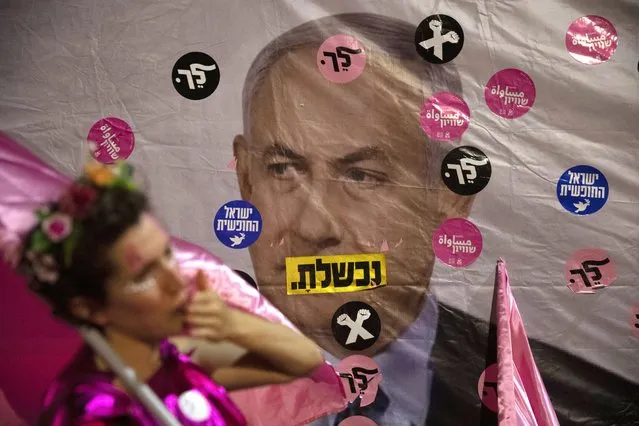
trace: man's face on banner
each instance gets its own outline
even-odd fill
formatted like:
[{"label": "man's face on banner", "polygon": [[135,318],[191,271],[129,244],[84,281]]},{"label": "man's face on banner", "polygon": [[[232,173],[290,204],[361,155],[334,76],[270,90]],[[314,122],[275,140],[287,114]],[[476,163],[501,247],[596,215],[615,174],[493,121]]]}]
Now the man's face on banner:
[{"label": "man's face on banner", "polygon": [[[429,173],[439,175],[439,166],[433,171],[425,149],[426,139],[419,125],[419,112],[428,91],[428,82],[419,81],[406,67],[420,64],[402,64],[388,59],[368,60],[365,71],[355,80],[347,84],[332,83],[321,75],[315,65],[316,49],[305,48],[289,52],[276,62],[252,100],[250,134],[236,137],[237,171],[242,197],[256,206],[264,219],[262,234],[250,251],[260,291],[306,334],[313,338],[325,349],[337,356],[349,354],[334,339],[331,333],[331,318],[340,305],[353,300],[362,301],[372,306],[382,318],[382,331],[379,339],[365,354],[372,355],[397,338],[414,320],[421,310],[433,267],[431,234],[445,217],[466,215],[469,202],[449,191],[436,179],[428,179]],[[290,296],[286,294],[285,258],[297,256],[378,253],[384,240],[388,242],[387,263],[387,286],[353,293]]]}]

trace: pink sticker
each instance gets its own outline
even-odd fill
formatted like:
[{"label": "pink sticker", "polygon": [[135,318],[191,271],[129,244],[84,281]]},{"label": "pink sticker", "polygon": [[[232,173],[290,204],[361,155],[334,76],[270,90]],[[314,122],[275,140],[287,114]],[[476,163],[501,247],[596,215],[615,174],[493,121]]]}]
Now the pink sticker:
[{"label": "pink sticker", "polygon": [[336,370],[339,374],[345,390],[348,401],[352,403],[356,398],[361,397],[360,406],[363,407],[368,406],[375,400],[378,390],[379,385],[383,377],[379,366],[371,358],[361,355],[353,355],[342,359],[336,367]]},{"label": "pink sticker", "polygon": [[338,424],[338,426],[379,426],[374,421],[366,417],[362,416],[352,416],[347,418]]},{"label": "pink sticker", "polygon": [[617,278],[616,264],[605,251],[593,248],[588,248],[576,251],[566,263],[564,269],[564,275],[568,286],[574,293],[593,294],[598,290],[606,287],[612,284]]},{"label": "pink sticker", "polygon": [[420,120],[422,128],[431,139],[442,141],[451,141],[460,138],[469,126],[470,116],[470,111],[468,106],[462,98],[450,92],[441,92],[431,96],[425,103],[420,114]]},{"label": "pink sticker", "polygon": [[629,318],[629,325],[631,330],[638,339],[639,337],[639,304],[636,304],[631,311],[631,314]]},{"label": "pink sticker", "polygon": [[480,255],[483,247],[483,240],[480,230],[471,222],[462,218],[452,218],[443,222],[433,234],[432,239],[432,244],[435,255],[443,262],[454,267],[464,267],[469,265],[475,261]]},{"label": "pink sticker", "polygon": [[576,60],[582,63],[590,65],[600,64],[609,60],[613,55],[618,45],[618,38],[617,33],[612,23],[606,19],[598,16],[591,15],[584,16],[572,22],[567,30],[565,38],[565,45],[570,55]]},{"label": "pink sticker", "polygon": [[490,364],[482,373],[478,381],[478,392],[480,399],[484,405],[492,411],[496,413],[498,409],[497,388],[497,383],[498,371],[497,364]]},{"label": "pink sticker", "polygon": [[87,139],[88,144],[95,159],[104,164],[111,164],[120,159],[127,159],[133,151],[135,143],[133,131],[129,125],[124,121],[118,118],[113,117],[109,117],[97,121],[90,129]]},{"label": "pink sticker", "polygon": [[485,100],[490,110],[494,113],[502,117],[510,119],[521,117],[531,109],[534,103],[536,96],[536,91],[534,83],[530,77],[523,71],[516,69],[504,69],[494,74],[489,80],[485,88]]},{"label": "pink sticker", "polygon": [[366,63],[366,53],[362,45],[355,38],[345,35],[335,35],[324,41],[318,50],[317,55],[317,65],[322,75],[331,82],[342,84],[350,82],[356,79],[364,70]]}]

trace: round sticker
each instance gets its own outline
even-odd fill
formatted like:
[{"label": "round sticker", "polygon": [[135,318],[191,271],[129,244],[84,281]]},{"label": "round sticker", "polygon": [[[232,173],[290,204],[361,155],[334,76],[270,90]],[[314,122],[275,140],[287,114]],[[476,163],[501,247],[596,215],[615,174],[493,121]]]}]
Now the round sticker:
[{"label": "round sticker", "polygon": [[451,141],[460,138],[469,126],[470,115],[470,111],[466,103],[461,97],[449,92],[440,92],[429,97],[422,108],[420,115],[420,121],[422,128],[431,139],[442,141]]},{"label": "round sticker", "polygon": [[480,399],[485,406],[493,412],[497,412],[498,408],[497,393],[497,383],[498,371],[497,364],[490,364],[482,373],[478,381],[478,392]]},{"label": "round sticker", "polygon": [[617,277],[616,264],[605,251],[594,248],[585,248],[574,253],[566,263],[564,269],[564,275],[568,286],[574,293],[589,294],[595,293],[599,289],[607,287],[613,283]]},{"label": "round sticker", "polygon": [[488,157],[480,150],[471,146],[462,146],[452,150],[447,154],[442,163],[441,170],[441,176],[443,181],[450,190],[460,195],[472,195],[478,193],[488,185],[492,172],[492,168]]},{"label": "round sticker", "polygon": [[504,69],[494,74],[489,80],[485,88],[485,100],[490,110],[497,115],[505,118],[512,119],[520,117],[527,113],[533,106],[536,96],[536,91],[534,83],[530,77],[524,72],[517,69]]},{"label": "round sticker", "polygon": [[212,410],[209,401],[197,390],[190,390],[181,394],[178,400],[178,407],[182,415],[188,420],[194,422],[202,422],[210,418]]},{"label": "round sticker", "polygon": [[338,426],[377,426],[377,423],[370,419],[366,417],[362,416],[352,416],[347,418],[338,424]]},{"label": "round sticker", "polygon": [[201,100],[211,95],[218,87],[220,80],[220,72],[219,67],[215,60],[207,54],[200,52],[191,52],[184,55],[177,60],[172,71],[172,79],[174,87],[179,94],[188,99],[193,100]]},{"label": "round sticker", "polygon": [[339,375],[342,381],[348,402],[351,403],[357,398],[361,398],[360,403],[360,407],[365,407],[373,403],[377,395],[379,385],[383,378],[380,367],[371,358],[361,355],[352,355],[341,360],[335,368]]},{"label": "round sticker", "polygon": [[262,219],[258,209],[248,202],[241,200],[234,200],[223,205],[216,213],[213,224],[216,237],[226,246],[235,249],[242,249],[250,246],[259,238],[262,227]]},{"label": "round sticker", "polygon": [[439,14],[429,16],[421,22],[417,28],[415,35],[415,43],[418,54],[427,61],[434,64],[442,64],[451,61],[461,52],[464,42],[464,33],[460,24],[455,19],[446,15]]},{"label": "round sticker", "polygon": [[482,250],[483,244],[482,236],[479,229],[471,222],[462,218],[452,218],[443,222],[433,234],[432,239],[432,244],[435,255],[443,262],[449,266],[458,267],[464,267],[470,265],[479,257]]},{"label": "round sticker", "polygon": [[556,190],[558,199],[562,206],[568,211],[577,215],[587,215],[595,213],[601,209],[605,204],[608,198],[609,189],[607,180],[603,174],[597,169],[591,166],[585,165],[579,165],[566,170],[559,179]]},{"label": "round sticker", "polygon": [[629,327],[630,325],[631,330],[636,337],[639,338],[639,304],[636,304],[631,311],[631,314],[629,318]]},{"label": "round sticker", "polygon": [[613,55],[618,45],[618,38],[617,33],[612,23],[603,17],[592,15],[580,17],[571,23],[566,33],[565,40],[566,47],[570,55],[576,60],[582,63],[590,65],[600,64],[609,60]]},{"label": "round sticker", "polygon": [[115,117],[107,117],[96,122],[91,128],[87,137],[88,144],[94,158],[98,161],[104,164],[112,164],[118,160],[123,160],[128,158],[134,150],[135,142],[133,131],[129,125],[124,121]]},{"label": "round sticker", "polygon": [[335,35],[325,40],[317,51],[317,65],[321,74],[327,79],[332,82],[342,84],[350,82],[356,79],[364,70],[366,63],[366,53],[361,43],[355,38],[345,35]]},{"label": "round sticker", "polygon": [[256,289],[258,289],[257,283],[255,281],[249,274],[241,270],[234,270],[235,273],[239,276],[248,284]]},{"label": "round sticker", "polygon": [[338,343],[347,349],[354,351],[358,351],[367,349],[373,345],[377,340],[381,332],[381,321],[379,316],[375,310],[369,305],[365,303],[357,301],[352,301],[341,306],[335,313],[332,320],[332,329],[333,335]]}]

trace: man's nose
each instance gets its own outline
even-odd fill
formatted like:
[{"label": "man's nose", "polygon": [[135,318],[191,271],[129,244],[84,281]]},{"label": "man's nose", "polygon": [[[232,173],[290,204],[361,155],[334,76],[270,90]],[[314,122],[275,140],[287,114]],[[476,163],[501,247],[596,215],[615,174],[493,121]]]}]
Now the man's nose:
[{"label": "man's nose", "polygon": [[339,222],[339,217],[337,213],[340,208],[344,208],[347,206],[339,206],[339,201],[336,193],[338,192],[337,188],[332,188],[331,182],[329,181],[307,187],[307,196],[300,207],[295,229],[297,236],[307,244],[313,246],[313,249],[320,250],[339,245],[343,237],[342,233],[343,229]]}]

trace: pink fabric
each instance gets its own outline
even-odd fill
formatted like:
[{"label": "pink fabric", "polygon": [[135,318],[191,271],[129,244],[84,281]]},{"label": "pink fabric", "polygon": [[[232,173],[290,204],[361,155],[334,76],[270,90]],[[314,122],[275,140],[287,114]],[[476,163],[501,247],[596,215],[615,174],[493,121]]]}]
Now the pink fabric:
[{"label": "pink fabric", "polygon": [[498,349],[497,353],[498,379],[497,389],[498,397],[498,412],[499,426],[550,426],[559,425],[557,417],[534,360],[528,341],[527,335],[515,300],[511,291],[505,262],[500,259],[497,264],[497,339]]},{"label": "pink fabric", "polygon": [[[0,379],[11,386],[10,401],[19,414],[32,421],[47,383],[73,354],[81,342],[76,334],[52,318],[44,304],[29,294],[23,279],[8,267],[6,262],[0,262],[0,319],[6,318],[0,334],[0,345],[12,349],[0,352]],[[39,205],[58,197],[70,180],[41,161],[27,149],[0,132],[0,194],[0,258],[10,261],[13,256],[3,257],[14,252],[20,234],[33,224],[33,210]],[[231,393],[232,398],[244,413],[250,426],[273,425],[302,425],[324,415],[341,411],[347,404],[343,387],[335,370],[329,363],[325,363],[310,377],[297,380],[289,384],[269,386]],[[172,238],[180,267],[192,273],[198,268],[204,269],[212,278],[218,277],[216,289],[229,304],[267,319],[284,324],[294,329],[293,325],[257,291],[237,276],[217,258],[200,247],[177,238]]]}]

